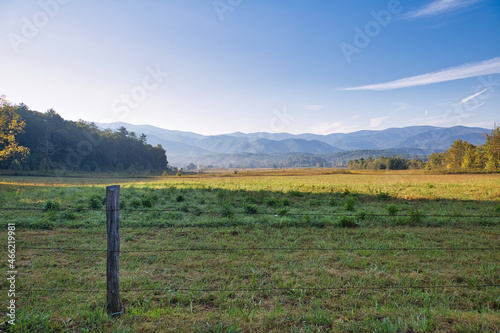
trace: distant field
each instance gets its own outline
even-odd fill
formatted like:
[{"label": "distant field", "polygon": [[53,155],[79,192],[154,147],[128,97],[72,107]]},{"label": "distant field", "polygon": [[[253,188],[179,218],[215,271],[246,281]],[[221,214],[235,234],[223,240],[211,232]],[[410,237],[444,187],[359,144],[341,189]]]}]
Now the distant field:
[{"label": "distant field", "polygon": [[[7,222],[16,224],[16,262],[19,273],[16,288],[21,291],[18,295],[17,324],[11,332],[183,332],[498,332],[500,323],[500,174],[468,174],[446,175],[417,172],[353,172],[310,169],[306,170],[222,172],[215,174],[142,178],[65,178],[0,176],[0,213],[3,235],[7,233]],[[122,297],[127,313],[111,320],[105,313],[106,264],[105,185],[121,184],[121,247],[120,268]],[[6,295],[9,283],[4,279],[0,285]],[[6,308],[8,299],[2,296],[1,307]],[[7,258],[7,247],[2,245],[2,257]]]}]

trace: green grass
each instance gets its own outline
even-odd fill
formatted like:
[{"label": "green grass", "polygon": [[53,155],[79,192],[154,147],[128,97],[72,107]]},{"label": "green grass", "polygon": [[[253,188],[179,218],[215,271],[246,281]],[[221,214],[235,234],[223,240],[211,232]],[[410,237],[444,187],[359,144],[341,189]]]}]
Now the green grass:
[{"label": "green grass", "polygon": [[[500,300],[498,287],[474,288],[481,285],[500,285],[499,240],[500,175],[440,175],[402,172],[341,174],[307,171],[247,173],[141,179],[140,183],[130,179],[121,179],[121,249],[152,252],[123,252],[120,257],[120,278],[125,315],[111,319],[105,314],[106,232],[104,205],[105,185],[115,183],[102,180],[3,177],[0,181],[0,207],[36,207],[39,211],[0,210],[3,234],[7,223],[16,223],[18,289],[57,290],[19,293],[16,327],[10,328],[12,332],[305,332],[496,332],[500,326]],[[224,251],[165,251],[165,249],[233,249]],[[449,250],[454,248],[488,248],[497,250]],[[99,292],[71,292],[67,290],[103,290]],[[29,247],[65,249],[41,251]],[[489,216],[482,218],[463,218],[462,215]],[[69,249],[94,249],[88,253]],[[6,306],[7,298],[1,297],[1,307]],[[1,255],[6,258],[6,247],[2,247]],[[4,279],[0,289],[8,288]]]}]

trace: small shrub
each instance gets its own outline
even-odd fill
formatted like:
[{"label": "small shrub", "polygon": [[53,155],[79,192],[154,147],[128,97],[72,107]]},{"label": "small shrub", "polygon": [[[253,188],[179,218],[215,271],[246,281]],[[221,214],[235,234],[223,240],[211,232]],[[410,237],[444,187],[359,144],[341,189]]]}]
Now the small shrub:
[{"label": "small shrub", "polygon": [[425,215],[425,213],[421,210],[413,210],[408,213],[410,222],[413,224],[419,224],[423,219]]},{"label": "small shrub", "polygon": [[290,210],[286,207],[284,207],[280,209],[277,214],[279,216],[284,216],[288,215],[289,211]]},{"label": "small shrub", "polygon": [[329,202],[330,206],[334,207],[335,206],[337,205],[337,200],[336,202],[335,198],[330,198]]},{"label": "small shrub", "polygon": [[356,198],[352,196],[347,196],[349,197],[346,197],[344,205],[344,209],[347,211],[353,211],[355,210]]},{"label": "small shrub", "polygon": [[307,207],[308,206],[311,207],[315,207],[320,205],[322,203],[319,200],[315,199],[311,199],[306,202]]},{"label": "small shrub", "polygon": [[252,196],[249,196],[244,199],[245,201],[245,202],[252,204],[254,204],[258,203],[258,202],[257,198],[256,198]]},{"label": "small shrub", "polygon": [[388,193],[382,192],[378,194],[377,195],[377,199],[380,200],[385,201],[389,199],[390,199],[390,195]]},{"label": "small shrub", "polygon": [[76,218],[76,216],[73,211],[69,210],[66,210],[61,213],[61,220],[75,220]]},{"label": "small shrub", "polygon": [[258,208],[257,205],[253,204],[246,204],[244,207],[244,212],[247,214],[256,214],[258,212]]},{"label": "small shrub", "polygon": [[339,226],[343,227],[344,228],[354,228],[359,226],[352,217],[342,216],[338,221]]},{"label": "small shrub", "polygon": [[60,209],[60,203],[55,201],[53,201],[49,199],[49,200],[46,201],[43,210],[44,212],[53,210],[57,210]]},{"label": "small shrub", "polygon": [[234,216],[234,213],[232,208],[229,204],[225,203],[227,204],[223,204],[219,212],[221,217],[224,217],[229,218]]},{"label": "small shrub", "polygon": [[184,202],[185,200],[184,196],[180,194],[176,197],[176,201],[179,202]]},{"label": "small shrub", "polygon": [[130,200],[130,206],[135,209],[140,208],[142,204],[142,201],[138,198],[135,197]]},{"label": "small shrub", "polygon": [[500,204],[499,204],[495,207],[494,212],[496,213],[500,213]]},{"label": "small shrub", "polygon": [[154,203],[154,199],[149,196],[144,196],[143,198],[142,196],[141,202],[142,206],[146,208],[150,208],[153,207]]},{"label": "small shrub", "polygon": [[304,195],[304,193],[299,191],[291,191],[288,193],[292,196],[299,197],[303,197]]},{"label": "small shrub", "polygon": [[283,206],[289,206],[290,204],[290,200],[288,198],[284,198],[282,204],[283,202]]},{"label": "small shrub", "polygon": [[399,213],[399,208],[398,206],[394,204],[391,204],[386,206],[386,209],[388,213],[388,215],[393,216],[397,215],[398,211]]},{"label": "small shrub", "polygon": [[103,205],[103,199],[96,195],[93,195],[89,200],[89,207],[92,209],[101,209]]},{"label": "small shrub", "polygon": [[276,206],[278,204],[278,200],[275,197],[265,198],[265,204],[266,202],[267,206],[272,207]]}]

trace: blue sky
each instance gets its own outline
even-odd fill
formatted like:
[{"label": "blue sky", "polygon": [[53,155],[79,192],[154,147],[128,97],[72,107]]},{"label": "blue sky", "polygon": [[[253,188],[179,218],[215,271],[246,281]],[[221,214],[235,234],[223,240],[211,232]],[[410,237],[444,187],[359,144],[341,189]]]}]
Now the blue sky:
[{"label": "blue sky", "polygon": [[500,2],[496,0],[358,0],[274,0],[169,0],[120,1],[72,0],[1,0],[0,6],[0,93],[15,103],[26,103],[31,109],[42,111],[53,108],[66,119],[100,122],[122,121],[135,124],[149,124],[164,128],[210,134],[257,131],[323,134],[419,125],[450,126],[461,125],[491,128],[500,120]]}]

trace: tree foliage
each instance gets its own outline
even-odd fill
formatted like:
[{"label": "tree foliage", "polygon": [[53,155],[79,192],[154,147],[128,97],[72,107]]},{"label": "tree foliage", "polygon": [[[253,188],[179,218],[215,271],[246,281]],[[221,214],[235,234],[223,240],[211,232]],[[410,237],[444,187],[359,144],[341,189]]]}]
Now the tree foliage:
[{"label": "tree foliage", "polygon": [[347,163],[349,169],[366,170],[397,170],[418,169],[422,168],[424,164],[423,160],[417,159],[411,159],[413,160],[402,158],[401,156],[391,157],[384,157],[382,156],[377,159],[374,159],[371,157],[352,160]]},{"label": "tree foliage", "polygon": [[[17,139],[19,144],[30,149],[31,153],[23,162],[23,168],[44,171],[53,169],[75,171],[122,171],[133,173],[153,170],[157,171],[166,170],[168,164],[165,151],[161,145],[153,146],[146,143],[146,138],[143,134],[139,137],[123,128],[114,133],[111,129],[101,130],[93,123],[86,122],[82,120],[76,121],[66,121],[55,111],[51,109],[43,113],[30,110],[24,103],[11,108],[13,114],[24,119],[24,133],[19,132]],[[0,164],[0,168],[8,168],[12,161],[6,160]]]},{"label": "tree foliage", "polygon": [[16,141],[16,136],[24,132],[23,128],[27,125],[22,118],[15,111],[15,107],[11,105],[8,101],[6,101],[4,96],[0,96],[0,161],[4,161],[15,158],[18,164],[17,158],[24,159],[30,152],[29,148],[19,145]]},{"label": "tree foliage", "polygon": [[482,145],[476,146],[461,140],[456,140],[447,151],[439,154],[432,154],[429,159],[428,168],[433,169],[445,169],[451,171],[478,171],[482,170],[491,171],[500,171],[500,126],[496,125],[490,134],[485,134],[487,141]]}]

